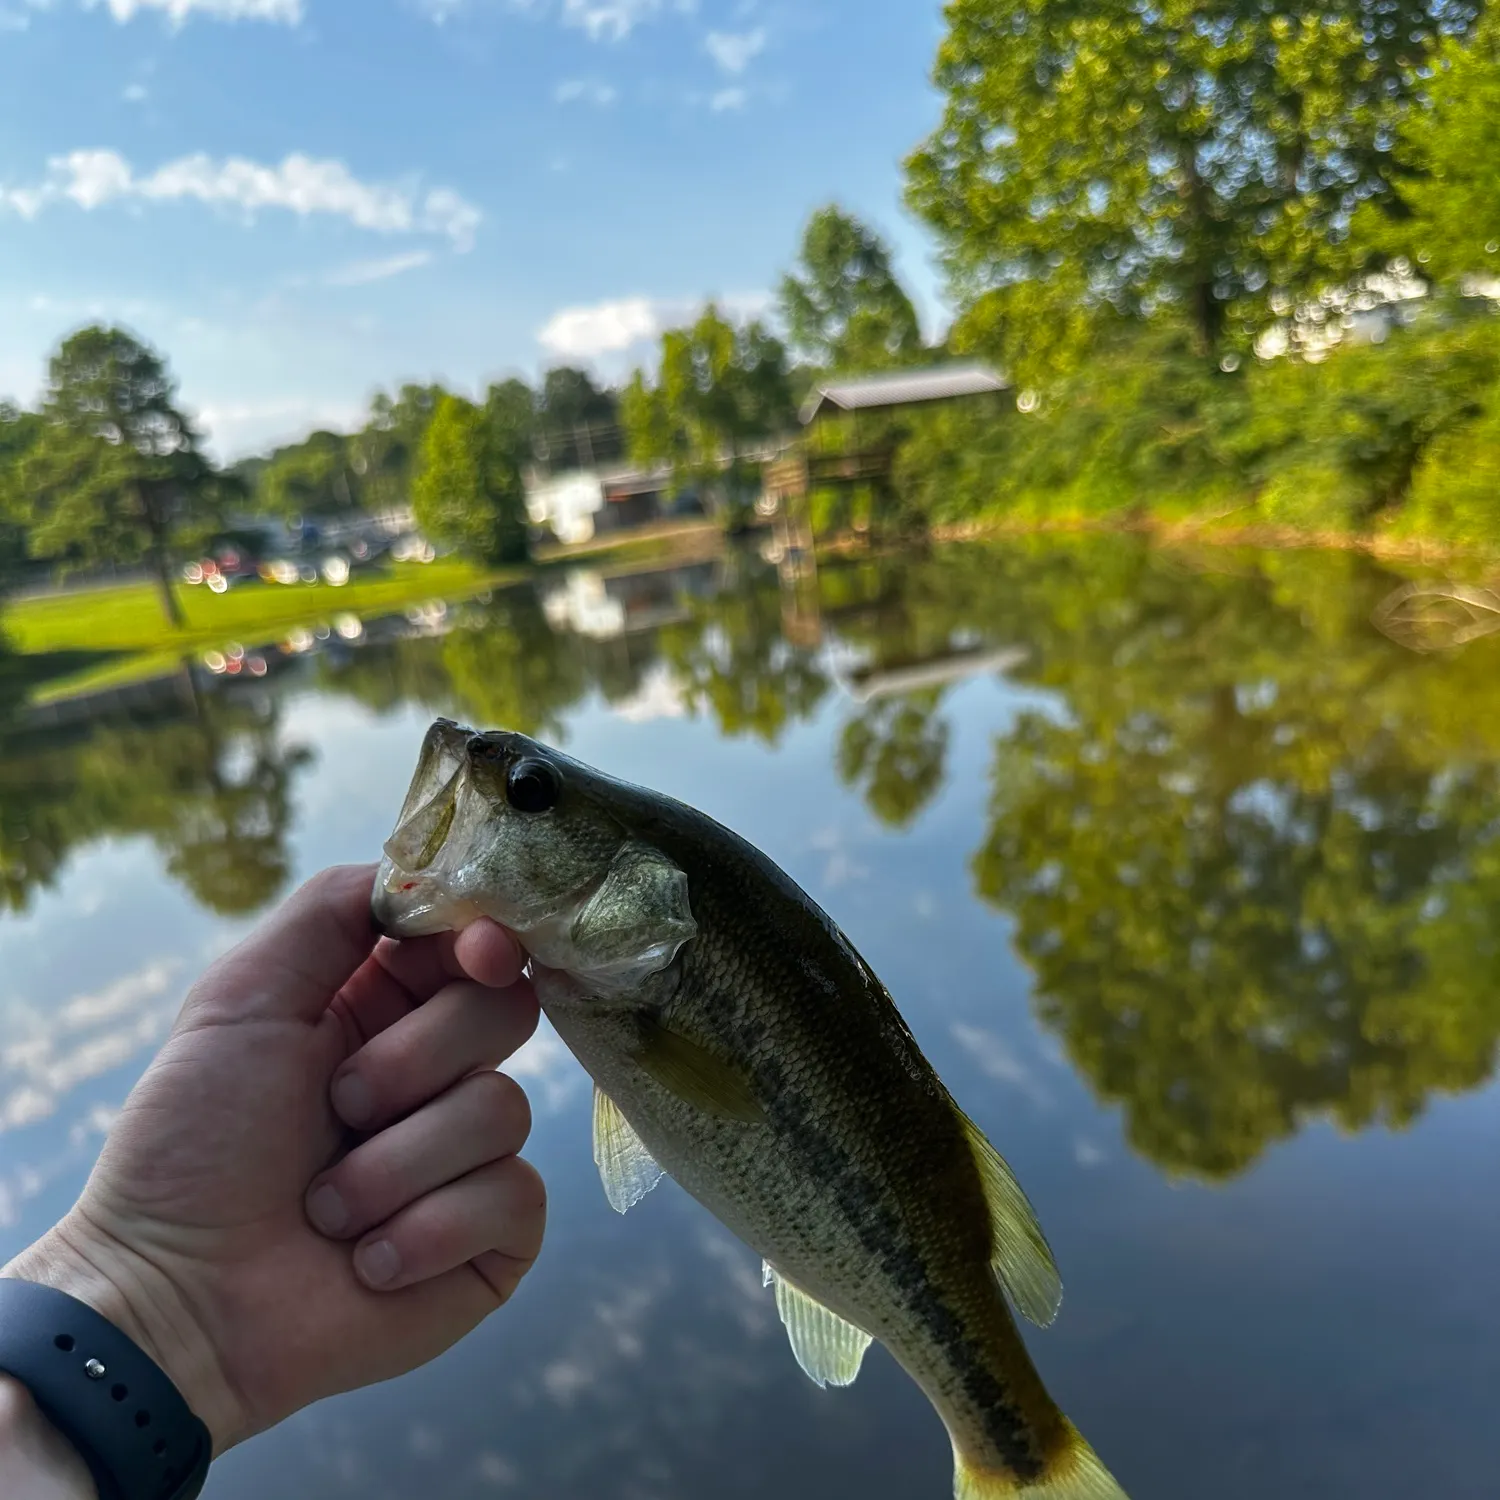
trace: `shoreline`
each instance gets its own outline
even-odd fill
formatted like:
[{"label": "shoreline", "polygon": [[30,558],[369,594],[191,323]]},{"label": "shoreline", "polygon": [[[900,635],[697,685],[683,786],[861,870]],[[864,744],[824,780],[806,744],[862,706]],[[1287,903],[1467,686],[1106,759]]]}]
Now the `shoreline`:
[{"label": "shoreline", "polygon": [[1405,538],[1337,531],[1313,532],[1261,523],[1232,525],[1218,519],[1176,521],[1147,517],[1112,520],[1068,519],[1019,522],[993,518],[931,527],[925,535],[934,542],[959,542],[1009,536],[1081,533],[1139,535],[1166,546],[1188,544],[1284,550],[1357,551],[1380,560],[1429,563],[1466,559],[1500,572],[1500,549],[1440,542],[1430,538]]}]

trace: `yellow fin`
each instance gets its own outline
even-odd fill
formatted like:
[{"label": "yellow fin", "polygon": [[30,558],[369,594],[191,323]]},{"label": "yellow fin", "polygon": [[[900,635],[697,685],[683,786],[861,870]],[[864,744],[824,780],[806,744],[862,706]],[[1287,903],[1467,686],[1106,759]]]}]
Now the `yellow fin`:
[{"label": "yellow fin", "polygon": [[1009,1166],[992,1146],[977,1126],[959,1111],[971,1145],[991,1214],[993,1245],[991,1265],[1015,1308],[1037,1326],[1046,1327],[1055,1319],[1063,1295],[1055,1261],[1032,1208]]},{"label": "yellow fin", "polygon": [[664,1027],[653,1026],[648,1031],[638,1058],[643,1068],[663,1087],[680,1099],[711,1115],[751,1123],[762,1123],[765,1117],[746,1080],[732,1065],[721,1061],[694,1042]]},{"label": "yellow fin", "polygon": [[764,1279],[766,1285],[774,1284],[777,1308],[799,1366],[819,1387],[851,1385],[857,1377],[865,1353],[873,1341],[871,1337],[798,1289],[765,1262]]},{"label": "yellow fin", "polygon": [[1067,1424],[1067,1444],[1061,1456],[1037,1479],[1028,1481],[967,1464],[961,1455],[955,1454],[954,1500],[1061,1500],[1128,1500],[1126,1494],[1076,1429]]},{"label": "yellow fin", "polygon": [[640,1201],[659,1183],[664,1173],[613,1101],[595,1085],[594,1095],[593,1128],[593,1154],[608,1201],[618,1213],[623,1214]]}]

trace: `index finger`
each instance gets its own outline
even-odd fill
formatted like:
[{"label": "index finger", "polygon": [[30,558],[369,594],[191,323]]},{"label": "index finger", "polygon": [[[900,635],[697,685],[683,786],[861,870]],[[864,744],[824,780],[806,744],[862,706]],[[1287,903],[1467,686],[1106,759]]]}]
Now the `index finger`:
[{"label": "index finger", "polygon": [[491,989],[506,990],[518,980],[526,957],[516,938],[504,928],[483,917],[464,930],[402,940],[381,938],[371,957],[342,988],[341,1000],[364,1042],[387,1029],[454,980],[468,978]]}]

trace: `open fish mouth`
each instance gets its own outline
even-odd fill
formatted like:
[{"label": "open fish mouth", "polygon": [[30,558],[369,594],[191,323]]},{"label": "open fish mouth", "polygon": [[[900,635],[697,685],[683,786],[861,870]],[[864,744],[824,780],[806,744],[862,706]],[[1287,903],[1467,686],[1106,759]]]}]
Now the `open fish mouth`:
[{"label": "open fish mouth", "polygon": [[474,903],[453,898],[447,871],[439,863],[467,792],[472,732],[449,720],[438,719],[429,730],[393,834],[386,842],[372,893],[372,920],[379,931],[392,938],[411,938],[461,928],[482,914]]}]

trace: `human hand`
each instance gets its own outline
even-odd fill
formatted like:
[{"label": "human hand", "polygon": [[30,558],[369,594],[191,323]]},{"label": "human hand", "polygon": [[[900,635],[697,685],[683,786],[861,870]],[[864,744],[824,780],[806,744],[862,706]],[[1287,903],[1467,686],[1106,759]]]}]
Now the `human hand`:
[{"label": "human hand", "polygon": [[493,1070],[531,1035],[539,1015],[514,938],[485,920],[461,934],[377,944],[368,909],[374,866],[331,869],[314,878],[194,985],[168,1041],[129,1097],[75,1209],[3,1273],[56,1286],[96,1308],[156,1359],[212,1433],[216,1454],[323,1397],[397,1376],[438,1356],[509,1298],[540,1250],[546,1193],[536,1171],[516,1155],[530,1130],[529,1106],[519,1086]]}]

